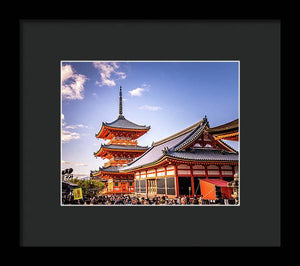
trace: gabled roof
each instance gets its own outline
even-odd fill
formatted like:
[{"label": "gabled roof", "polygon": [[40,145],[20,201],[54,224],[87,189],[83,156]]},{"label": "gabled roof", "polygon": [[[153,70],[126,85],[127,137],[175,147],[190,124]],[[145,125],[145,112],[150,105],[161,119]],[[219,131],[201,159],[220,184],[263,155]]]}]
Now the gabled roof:
[{"label": "gabled roof", "polygon": [[145,130],[149,130],[150,128],[150,126],[140,125],[134,123],[126,119],[123,115],[119,115],[119,116],[117,119],[110,123],[104,122],[103,125],[108,127],[117,128],[128,129]]},{"label": "gabled roof", "polygon": [[173,135],[165,139],[152,144],[154,145],[149,149],[142,155],[131,162],[122,168],[122,171],[124,168],[124,170],[141,167],[141,166],[149,164],[158,160],[164,156],[167,149],[171,149],[179,144],[190,136],[198,127],[202,125],[202,121],[198,122],[192,126]]},{"label": "gabled roof", "polygon": [[207,121],[202,122],[204,123],[198,125],[188,136],[172,148],[172,150],[177,151],[179,151],[189,144],[196,140],[200,137],[207,125]]},{"label": "gabled roof", "polygon": [[191,160],[208,161],[206,160],[219,161],[238,161],[238,153],[233,150],[232,152],[228,151],[219,150],[212,148],[197,148],[185,150],[185,147],[191,143],[199,138],[204,131],[208,129],[208,122],[205,116],[205,118],[192,126],[159,142],[153,143],[153,146],[149,149],[142,155],[126,165],[121,170],[129,170],[138,168],[153,164],[161,159],[165,156],[182,159]]},{"label": "gabled roof", "polygon": [[132,168],[136,168],[144,165],[149,164],[158,160],[164,156],[163,150],[167,148],[171,148],[182,140],[187,136],[189,135],[189,132],[186,132],[186,133],[173,139],[171,139],[158,145],[154,145],[149,149],[142,155],[136,159],[134,160],[122,169],[123,170],[131,169]]}]

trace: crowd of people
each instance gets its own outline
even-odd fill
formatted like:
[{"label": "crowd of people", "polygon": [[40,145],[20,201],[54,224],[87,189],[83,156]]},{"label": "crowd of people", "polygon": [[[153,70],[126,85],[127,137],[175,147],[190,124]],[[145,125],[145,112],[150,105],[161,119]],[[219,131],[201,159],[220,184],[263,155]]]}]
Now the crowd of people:
[{"label": "crowd of people", "polygon": [[204,199],[200,196],[201,197],[189,197],[186,195],[181,197],[169,199],[168,196],[156,196],[150,199],[146,197],[141,197],[134,195],[122,195],[124,194],[116,195],[118,194],[111,195],[99,195],[88,198],[89,197],[85,197],[79,200],[74,200],[72,193],[64,194],[62,198],[62,204],[65,205],[198,205],[217,204],[226,205],[231,204],[235,204],[234,200],[225,199],[213,200],[208,200]]}]

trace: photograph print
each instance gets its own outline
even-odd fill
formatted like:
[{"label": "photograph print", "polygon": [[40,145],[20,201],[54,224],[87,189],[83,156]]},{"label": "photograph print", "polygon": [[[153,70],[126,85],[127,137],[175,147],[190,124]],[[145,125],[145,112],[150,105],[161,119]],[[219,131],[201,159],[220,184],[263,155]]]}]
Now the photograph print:
[{"label": "photograph print", "polygon": [[239,109],[240,61],[82,61],[61,61],[61,151],[60,206],[158,206],[208,207],[213,206],[240,206],[239,145]]}]

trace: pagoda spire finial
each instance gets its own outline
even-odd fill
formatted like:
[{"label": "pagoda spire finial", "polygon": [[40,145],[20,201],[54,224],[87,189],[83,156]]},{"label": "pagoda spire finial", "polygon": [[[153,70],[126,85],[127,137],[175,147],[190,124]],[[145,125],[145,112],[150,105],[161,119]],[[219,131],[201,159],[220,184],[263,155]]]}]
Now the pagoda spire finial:
[{"label": "pagoda spire finial", "polygon": [[123,117],[122,102],[122,86],[120,86],[119,102],[119,117]]}]

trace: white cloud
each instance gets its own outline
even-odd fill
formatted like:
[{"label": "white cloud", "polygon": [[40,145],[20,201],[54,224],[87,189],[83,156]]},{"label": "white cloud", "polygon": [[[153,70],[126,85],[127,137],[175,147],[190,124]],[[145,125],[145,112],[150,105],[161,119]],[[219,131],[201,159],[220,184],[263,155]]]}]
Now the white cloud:
[{"label": "white cloud", "polygon": [[156,111],[163,109],[159,106],[154,106],[146,105],[142,105],[144,106],[140,106],[139,109],[141,110]]},{"label": "white cloud", "polygon": [[128,92],[131,94],[129,95],[134,96],[141,96],[143,91],[145,91],[145,89],[143,88],[137,88]]},{"label": "white cloud", "polygon": [[61,161],[62,165],[66,165],[81,166],[89,166],[87,164],[83,163],[74,163],[69,161],[65,161],[63,160]]},{"label": "white cloud", "polygon": [[96,81],[96,84],[100,86],[114,86],[116,85],[115,80],[122,80],[126,78],[126,74],[123,72],[117,71],[117,70],[120,66],[115,62],[107,62],[95,61],[97,62],[93,62],[93,66],[99,71],[100,79],[102,81]]},{"label": "white cloud", "polygon": [[63,166],[64,165],[73,164],[71,162],[62,160],[61,162]]},{"label": "white cloud", "polygon": [[62,97],[63,99],[76,100],[76,99],[80,100],[84,98],[83,94],[84,90],[84,86],[83,86],[87,79],[87,77],[81,74],[76,74],[71,65],[63,65],[61,71],[61,77],[62,85],[61,83]]},{"label": "white cloud", "polygon": [[76,132],[71,132],[70,129],[83,128],[88,128],[88,126],[82,124],[72,125],[66,125],[65,118],[64,114],[61,114],[62,122],[62,128],[61,135],[62,143],[64,143],[68,142],[72,140],[80,139],[81,136],[88,135],[86,134],[80,134]]},{"label": "white cloud", "polygon": [[64,128],[69,129],[84,128],[88,128],[88,126],[81,124],[77,124],[79,125],[69,125]]},{"label": "white cloud", "polygon": [[63,129],[62,131],[62,135],[61,138],[63,143],[69,142],[71,140],[78,139],[80,138],[80,134],[76,132],[71,132]]},{"label": "white cloud", "polygon": [[63,84],[66,80],[67,80],[72,77],[74,73],[71,65],[64,65],[63,67],[62,65],[61,74],[61,80]]},{"label": "white cloud", "polygon": [[65,124],[64,118],[64,114],[61,114],[62,127],[63,126],[65,126],[66,122]]}]

